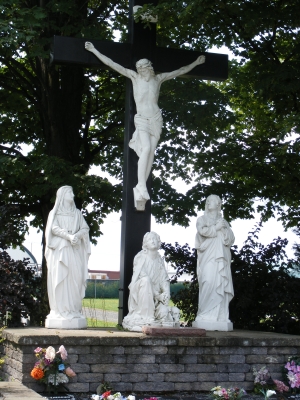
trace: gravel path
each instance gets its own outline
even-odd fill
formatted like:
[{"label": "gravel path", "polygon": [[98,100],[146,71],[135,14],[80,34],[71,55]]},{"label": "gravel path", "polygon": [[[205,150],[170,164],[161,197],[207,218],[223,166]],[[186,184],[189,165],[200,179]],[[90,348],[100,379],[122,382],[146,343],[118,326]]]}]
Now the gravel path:
[{"label": "gravel path", "polygon": [[83,307],[83,314],[88,318],[105,321],[108,322],[112,322],[117,323],[118,321],[118,312],[105,310],[98,309],[86,307]]}]

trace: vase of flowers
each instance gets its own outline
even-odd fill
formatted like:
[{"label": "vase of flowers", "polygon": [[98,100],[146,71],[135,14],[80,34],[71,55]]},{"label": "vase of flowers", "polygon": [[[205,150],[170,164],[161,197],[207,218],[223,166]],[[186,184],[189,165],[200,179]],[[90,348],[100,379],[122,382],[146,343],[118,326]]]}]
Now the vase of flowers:
[{"label": "vase of flowers", "polygon": [[222,386],[217,386],[213,388],[212,387],[211,392],[213,399],[218,400],[237,400],[241,399],[245,394],[246,396],[246,391],[242,388],[240,389],[236,387],[226,389],[221,387]]},{"label": "vase of flowers", "polygon": [[69,377],[73,377],[76,376],[75,372],[72,370],[66,360],[68,356],[67,352],[64,346],[62,344],[57,352],[55,350],[52,346],[45,348],[38,347],[34,350],[37,360],[31,372],[31,376],[38,381],[45,384],[49,393],[53,392],[55,394],[62,390],[69,390],[63,385],[69,382]]}]

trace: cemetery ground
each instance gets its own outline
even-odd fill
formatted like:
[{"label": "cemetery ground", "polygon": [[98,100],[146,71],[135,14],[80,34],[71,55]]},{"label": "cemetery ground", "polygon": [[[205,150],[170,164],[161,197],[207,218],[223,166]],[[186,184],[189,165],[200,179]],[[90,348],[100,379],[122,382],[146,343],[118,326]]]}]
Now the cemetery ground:
[{"label": "cemetery ground", "polygon": [[[83,307],[83,313],[87,319],[88,327],[96,328],[105,327],[117,327],[118,323],[118,309],[119,299],[115,298],[84,298],[82,303]],[[174,305],[170,299],[170,306]]]},{"label": "cemetery ground", "polygon": [[115,298],[115,299],[104,299],[85,298],[82,303],[83,307],[83,314],[86,316],[87,320],[88,327],[116,327],[118,322],[118,308],[119,300]]}]

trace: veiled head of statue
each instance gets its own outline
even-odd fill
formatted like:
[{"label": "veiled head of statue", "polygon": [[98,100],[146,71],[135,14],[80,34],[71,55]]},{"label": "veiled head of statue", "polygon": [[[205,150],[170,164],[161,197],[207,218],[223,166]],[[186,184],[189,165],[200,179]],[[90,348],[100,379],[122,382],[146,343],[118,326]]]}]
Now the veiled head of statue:
[{"label": "veiled head of statue", "polygon": [[149,249],[153,250],[154,249],[159,250],[161,245],[161,242],[160,237],[157,233],[153,232],[149,232],[144,235],[142,247],[144,251]]},{"label": "veiled head of statue", "polygon": [[74,198],[73,189],[71,186],[63,186],[58,189],[56,197],[55,207],[57,211],[58,214],[62,214],[66,213],[73,212],[75,208]]},{"label": "veiled head of statue", "polygon": [[216,195],[211,195],[207,197],[205,207],[205,212],[209,212],[210,211],[214,208],[219,212],[221,212],[221,207],[222,203],[220,197]]}]

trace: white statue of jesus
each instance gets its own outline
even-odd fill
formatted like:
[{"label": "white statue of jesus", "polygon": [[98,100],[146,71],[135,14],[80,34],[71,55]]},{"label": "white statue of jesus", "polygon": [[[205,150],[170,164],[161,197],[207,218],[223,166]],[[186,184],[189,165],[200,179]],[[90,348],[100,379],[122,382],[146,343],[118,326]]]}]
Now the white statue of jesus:
[{"label": "white statue of jesus", "polygon": [[134,193],[135,199],[146,201],[150,199],[147,189],[146,183],[152,167],[155,150],[160,137],[163,122],[160,110],[158,104],[159,93],[161,84],[165,81],[187,73],[197,66],[205,62],[205,56],[200,56],[191,64],[174,71],[155,75],[151,62],[146,59],[139,60],[136,64],[137,73],[130,69],[125,68],[99,52],[90,42],[85,42],[85,49],[91,52],[105,64],[131,80],[133,85],[133,92],[137,113],[134,119],[136,129],[130,142],[129,145],[137,154],[139,158],[138,165],[138,183],[134,189]]}]

